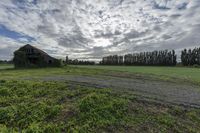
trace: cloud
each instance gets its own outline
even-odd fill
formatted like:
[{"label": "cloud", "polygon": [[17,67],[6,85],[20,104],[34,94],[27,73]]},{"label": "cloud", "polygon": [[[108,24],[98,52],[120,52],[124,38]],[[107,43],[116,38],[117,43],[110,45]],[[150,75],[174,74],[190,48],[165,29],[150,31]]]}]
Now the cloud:
[{"label": "cloud", "polygon": [[151,51],[157,49],[174,49],[178,51],[186,47],[191,47],[200,46],[200,31],[199,33],[200,25],[200,0],[183,0],[179,1],[175,0],[89,0],[85,1],[81,0],[28,0],[1,0],[0,3],[0,58],[5,59],[11,59],[13,51],[24,44],[29,43],[44,50],[50,54],[59,58],[64,58],[68,54],[70,58],[91,59],[99,60],[103,56],[111,54],[123,54],[131,52]]}]

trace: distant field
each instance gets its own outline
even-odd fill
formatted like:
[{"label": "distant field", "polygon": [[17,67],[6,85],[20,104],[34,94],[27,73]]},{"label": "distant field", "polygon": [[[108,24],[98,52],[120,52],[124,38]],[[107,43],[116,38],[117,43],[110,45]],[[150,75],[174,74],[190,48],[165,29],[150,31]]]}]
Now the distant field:
[{"label": "distant field", "polygon": [[148,75],[153,75],[162,79],[167,80],[171,78],[176,78],[190,81],[198,83],[200,83],[200,70],[199,68],[195,68],[177,67],[159,67],[141,66],[96,66],[84,66],[78,65],[80,66],[73,66],[76,67],[83,68],[98,69],[105,70],[120,71],[133,73],[137,74]]},{"label": "distant field", "polygon": [[14,68],[14,65],[10,64],[0,64],[0,69],[5,69]]},{"label": "distant field", "polygon": [[31,76],[39,77],[37,76],[56,75],[63,75],[67,74],[72,75],[83,75],[87,74],[85,75],[107,74],[114,73],[114,74],[118,72],[121,73],[126,73],[126,75],[135,75],[143,76],[147,78],[152,78],[164,80],[175,80],[188,81],[194,83],[200,84],[200,69],[198,68],[177,67],[164,67],[134,66],[94,66],[90,65],[86,66],[82,65],[71,65],[67,67],[57,68],[51,68],[33,69],[13,70],[2,70],[5,69],[14,68],[14,66],[5,64],[3,66],[1,63],[0,68],[0,79],[3,78],[15,78]]},{"label": "distant field", "polygon": [[108,75],[112,73],[113,74],[117,76],[119,75],[117,73],[134,76],[134,75],[139,76],[137,75],[149,78],[165,80],[169,81],[169,80],[173,81],[178,80],[186,82],[188,81],[193,83],[197,83],[200,84],[200,68],[196,68],[178,67],[158,67],[138,66],[97,66],[99,65],[93,66],[75,65],[71,65],[67,67],[57,68],[50,68],[34,69],[14,70],[3,70],[6,69],[14,68],[14,66],[12,65],[2,65],[1,63],[0,68],[0,79],[5,78],[17,78],[21,77],[34,76],[39,77],[37,76],[56,75],[63,75],[67,74],[72,75],[87,75],[108,74]]}]

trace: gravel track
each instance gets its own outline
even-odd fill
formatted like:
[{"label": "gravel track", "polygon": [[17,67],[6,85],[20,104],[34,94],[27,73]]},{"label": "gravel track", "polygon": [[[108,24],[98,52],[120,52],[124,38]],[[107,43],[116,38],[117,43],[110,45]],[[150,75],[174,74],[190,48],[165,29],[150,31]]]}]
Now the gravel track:
[{"label": "gravel track", "polygon": [[55,76],[43,77],[42,79],[46,81],[59,81],[70,82],[73,84],[78,84],[87,86],[92,87],[90,86],[97,88],[107,88],[118,89],[122,91],[130,91],[134,93],[142,96],[152,98],[161,101],[169,103],[181,105],[195,107],[200,108],[200,88],[199,86],[185,83],[176,83],[161,81],[149,80],[145,79],[127,78],[116,77],[106,76],[87,76],[69,75],[65,75],[63,76]]}]

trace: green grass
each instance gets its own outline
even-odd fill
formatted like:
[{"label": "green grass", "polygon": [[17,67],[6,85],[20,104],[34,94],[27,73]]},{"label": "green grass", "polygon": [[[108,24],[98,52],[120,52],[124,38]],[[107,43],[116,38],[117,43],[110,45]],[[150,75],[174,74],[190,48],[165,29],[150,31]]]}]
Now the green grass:
[{"label": "green grass", "polygon": [[24,81],[5,80],[0,80],[0,131],[4,133],[16,132],[29,133],[37,132],[38,133],[49,132],[53,133],[62,132],[196,132],[200,131],[200,110],[194,109],[186,109],[179,107],[169,106],[142,101],[140,100],[132,94],[125,93],[122,95],[109,89],[101,89],[87,88],[66,83],[54,82]]},{"label": "green grass", "polygon": [[89,75],[94,76],[101,75],[130,77],[134,77],[139,75],[143,78],[153,78],[163,80],[170,80],[179,79],[181,82],[186,81],[190,81],[196,83],[200,83],[200,69],[194,68],[164,67],[147,67],[125,66],[67,66],[60,68],[25,69],[6,69],[6,67],[0,70],[0,131],[5,133],[16,132],[39,132],[50,132],[54,133],[61,132],[196,132],[200,131],[200,110],[196,109],[180,107],[169,105],[157,104],[152,101],[144,101],[134,95],[134,92],[129,94],[124,92],[116,91],[112,89],[98,89],[85,87],[70,83],[61,82],[29,81],[23,80],[27,78],[32,78],[36,79],[43,76],[72,75]]},{"label": "green grass", "polygon": [[103,74],[104,72],[104,70],[87,69],[83,68],[78,68],[72,67],[66,66],[68,67],[54,68],[43,68],[25,69],[16,69],[0,70],[0,79],[18,79],[18,80],[22,78],[35,78],[43,76],[47,76],[62,75],[94,75]]},{"label": "green grass", "polygon": [[154,67],[134,66],[70,66],[58,68],[44,68],[38,69],[40,68],[30,69],[22,69],[14,70],[16,69],[11,69],[5,70],[6,67],[10,68],[13,66],[4,66],[4,69],[0,69],[0,79],[12,79],[29,78],[31,77],[36,79],[39,77],[44,76],[65,75],[95,75],[93,76],[100,75],[105,75],[118,76],[123,75],[126,77],[130,77],[139,76],[143,78],[161,80],[177,82],[188,82],[196,84],[200,84],[200,69],[198,68],[175,67]]},{"label": "green grass", "polygon": [[0,132],[36,132],[40,133],[45,132],[107,132],[196,132],[200,131],[200,110],[196,109],[179,107],[161,104],[157,104],[154,102],[142,100],[131,92],[124,92],[123,94],[119,91],[115,91],[112,89],[101,89],[89,88],[73,84],[61,82],[49,82],[33,80],[31,81],[24,80],[24,78],[32,78],[37,79],[38,77],[60,75],[89,75],[93,76],[100,75],[121,75],[129,76],[131,75],[136,76],[138,74],[148,78],[150,77],[157,78],[161,76],[162,80],[172,77],[183,79],[185,78],[189,81],[198,82],[200,81],[198,75],[200,69],[190,68],[157,67],[110,66],[66,66],[68,67],[56,68],[28,69],[9,69],[0,70]]},{"label": "green grass", "polygon": [[14,65],[10,64],[0,64],[0,70],[3,69],[9,69],[14,68]]},{"label": "green grass", "polygon": [[178,79],[185,81],[191,81],[191,82],[200,84],[200,70],[199,68],[195,68],[179,67],[160,67],[142,66],[99,66],[95,65],[97,66],[73,66],[75,67],[84,68],[97,69],[104,70],[108,70],[124,72],[135,74],[148,75],[149,77],[149,75],[163,80]]}]

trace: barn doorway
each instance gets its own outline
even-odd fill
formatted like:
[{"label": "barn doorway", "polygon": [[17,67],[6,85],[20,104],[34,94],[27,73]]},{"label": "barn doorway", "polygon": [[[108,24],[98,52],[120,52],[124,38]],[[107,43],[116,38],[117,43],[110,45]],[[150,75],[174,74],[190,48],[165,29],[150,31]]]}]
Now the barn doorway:
[{"label": "barn doorway", "polygon": [[52,60],[48,60],[50,61],[47,63],[52,64]]}]

